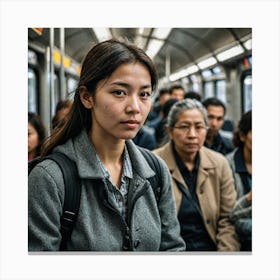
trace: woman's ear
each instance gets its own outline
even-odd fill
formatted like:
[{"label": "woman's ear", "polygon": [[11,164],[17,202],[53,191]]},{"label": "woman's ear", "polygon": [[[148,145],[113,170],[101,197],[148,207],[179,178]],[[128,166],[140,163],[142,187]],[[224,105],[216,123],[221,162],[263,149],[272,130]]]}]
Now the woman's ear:
[{"label": "woman's ear", "polygon": [[239,137],[242,142],[245,142],[246,138],[247,137],[243,134],[245,133],[239,132]]},{"label": "woman's ear", "polygon": [[174,129],[170,128],[167,124],[166,127],[165,127],[168,134],[170,140],[174,139],[173,138],[173,130]]},{"label": "woman's ear", "polygon": [[93,101],[93,97],[92,94],[90,94],[85,86],[81,86],[79,89],[79,93],[80,99],[85,108],[90,109],[92,109],[94,105]]}]

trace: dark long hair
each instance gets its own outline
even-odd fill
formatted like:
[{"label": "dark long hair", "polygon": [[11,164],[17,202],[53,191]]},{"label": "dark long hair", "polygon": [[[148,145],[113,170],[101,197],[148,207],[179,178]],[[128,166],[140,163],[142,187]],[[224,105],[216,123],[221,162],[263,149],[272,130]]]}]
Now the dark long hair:
[{"label": "dark long hair", "polygon": [[243,147],[244,143],[241,141],[240,137],[240,133],[241,133],[246,136],[248,133],[248,132],[252,130],[252,112],[251,110],[243,114],[238,124],[238,128],[233,137],[233,142],[236,147]]},{"label": "dark long hair", "polygon": [[100,43],[94,46],[86,55],[83,62],[79,82],[75,94],[73,105],[69,114],[69,118],[62,128],[55,129],[53,133],[46,142],[43,148],[42,154],[43,156],[49,154],[55,147],[64,143],[69,139],[74,137],[80,133],[83,129],[90,130],[92,123],[91,114],[91,110],[84,107],[80,99],[79,92],[80,87],[83,86],[87,87],[88,92],[94,95],[99,82],[110,77],[115,70],[122,64],[138,62],[142,63],[149,71],[151,78],[152,90],[156,89],[158,79],[156,70],[152,60],[148,57],[144,51],[136,46],[113,39],[111,39]]},{"label": "dark long hair", "polygon": [[37,147],[36,148],[36,153],[35,157],[39,156],[41,153],[42,146],[46,136],[46,131],[43,123],[39,115],[36,114],[31,112],[28,112],[28,123],[29,123],[34,127],[38,134],[38,136],[39,142]]}]

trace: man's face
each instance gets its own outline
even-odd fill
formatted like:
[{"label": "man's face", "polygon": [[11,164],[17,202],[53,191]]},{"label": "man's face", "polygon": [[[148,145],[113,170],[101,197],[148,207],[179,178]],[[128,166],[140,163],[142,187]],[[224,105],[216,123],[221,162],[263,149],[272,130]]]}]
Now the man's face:
[{"label": "man's face", "polygon": [[218,132],[221,128],[224,122],[224,108],[221,106],[216,106],[210,105],[207,107],[208,119],[208,123],[209,129],[213,134],[217,134]]}]

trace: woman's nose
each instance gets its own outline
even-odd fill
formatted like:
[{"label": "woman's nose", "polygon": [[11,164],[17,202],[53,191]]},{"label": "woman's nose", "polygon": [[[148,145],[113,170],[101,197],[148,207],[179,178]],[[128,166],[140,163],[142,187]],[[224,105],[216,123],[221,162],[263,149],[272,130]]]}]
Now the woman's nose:
[{"label": "woman's nose", "polygon": [[138,96],[132,95],[130,97],[129,95],[127,106],[127,112],[139,113],[140,111],[140,102],[138,98]]}]

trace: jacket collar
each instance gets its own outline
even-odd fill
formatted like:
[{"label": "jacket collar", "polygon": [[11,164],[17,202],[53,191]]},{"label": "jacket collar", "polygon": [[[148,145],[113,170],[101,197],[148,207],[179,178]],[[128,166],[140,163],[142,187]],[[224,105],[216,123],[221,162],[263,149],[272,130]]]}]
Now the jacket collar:
[{"label": "jacket collar", "polygon": [[[76,162],[79,174],[81,178],[96,179],[102,179],[104,176],[101,168],[98,163],[98,159],[94,147],[85,130],[83,130],[79,135],[72,139],[70,139],[64,144],[55,148],[55,150],[64,153],[71,159]],[[152,170],[139,150],[132,140],[128,140],[126,143],[127,148],[132,164],[133,173],[136,172],[140,177],[145,178],[153,177],[156,173]]]},{"label": "jacket collar", "polygon": [[[200,154],[200,163],[198,171],[198,177],[197,186],[198,186],[202,185],[205,180],[208,176],[209,172],[217,166],[216,162],[211,158],[209,149],[203,146],[202,146],[199,152]],[[172,146],[171,142],[169,142],[166,144],[161,148],[162,152],[162,156],[163,158],[166,162],[172,175],[172,177],[181,183],[185,185],[183,178],[176,164],[176,163],[172,150]]]}]

